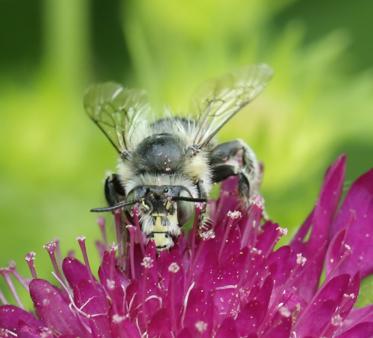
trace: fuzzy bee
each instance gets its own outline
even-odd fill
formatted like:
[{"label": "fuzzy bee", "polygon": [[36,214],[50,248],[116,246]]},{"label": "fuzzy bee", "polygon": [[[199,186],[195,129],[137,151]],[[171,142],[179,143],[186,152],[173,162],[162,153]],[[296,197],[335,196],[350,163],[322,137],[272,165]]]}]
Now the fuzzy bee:
[{"label": "fuzzy bee", "polygon": [[260,167],[255,154],[249,146],[239,139],[218,145],[215,140],[215,135],[233,116],[262,92],[272,75],[272,71],[267,65],[259,64],[247,68],[239,72],[211,82],[194,103],[192,118],[177,117],[169,114],[159,119],[150,119],[151,109],[144,92],[125,88],[118,84],[109,82],[95,85],[88,89],[84,97],[84,107],[90,118],[99,128],[119,154],[118,172],[106,178],[104,192],[109,207],[91,209],[95,212],[112,211],[123,208],[129,216],[128,208],[137,203],[142,230],[148,239],[153,239],[158,250],[168,249],[174,245],[174,240],[181,234],[181,228],[193,214],[195,203],[206,202],[213,183],[219,182],[233,175],[239,177],[239,189],[243,202],[247,204],[252,196],[258,193],[261,177]]}]

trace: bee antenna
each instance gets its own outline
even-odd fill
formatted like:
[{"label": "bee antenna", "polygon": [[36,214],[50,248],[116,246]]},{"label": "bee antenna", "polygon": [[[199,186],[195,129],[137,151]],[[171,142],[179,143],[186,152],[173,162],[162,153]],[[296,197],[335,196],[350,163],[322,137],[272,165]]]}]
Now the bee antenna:
[{"label": "bee antenna", "polygon": [[94,208],[90,209],[90,212],[107,212],[112,211],[128,206],[138,203],[141,200],[135,200],[133,201],[124,201],[114,205],[113,206],[105,207]]},{"label": "bee antenna", "polygon": [[188,157],[192,157],[196,155],[201,151],[201,147],[198,145],[193,145],[189,146],[186,150],[186,153]]},{"label": "bee antenna", "polygon": [[128,150],[123,150],[120,155],[120,156],[122,160],[126,160],[130,158],[131,154]]},{"label": "bee antenna", "polygon": [[201,198],[186,197],[182,196],[175,196],[171,198],[173,199],[171,200],[176,201],[184,201],[200,203],[207,203],[207,199]]}]

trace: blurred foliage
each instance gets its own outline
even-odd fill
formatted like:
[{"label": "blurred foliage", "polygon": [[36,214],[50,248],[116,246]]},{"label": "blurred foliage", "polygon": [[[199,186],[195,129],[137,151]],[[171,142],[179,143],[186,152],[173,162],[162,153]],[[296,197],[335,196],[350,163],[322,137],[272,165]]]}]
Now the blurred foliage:
[{"label": "blurred foliage", "polygon": [[[93,252],[93,239],[98,237],[94,215],[89,214],[88,208],[103,205],[102,186],[105,170],[115,170],[115,152],[84,114],[81,105],[82,93],[90,82],[112,80],[147,89],[157,112],[167,105],[177,112],[188,113],[188,101],[195,88],[203,81],[251,63],[266,62],[275,69],[275,77],[264,94],[228,124],[219,136],[222,141],[241,137],[252,146],[265,165],[264,193],[269,214],[276,221],[292,230],[303,220],[314,204],[324,171],[340,152],[346,152],[349,157],[348,182],[372,166],[373,132],[372,96],[373,85],[369,20],[362,20],[373,11],[373,3],[360,0],[353,2],[344,1],[236,0],[191,0],[187,2],[164,0],[91,1],[83,0],[17,2],[2,0],[1,5],[0,36],[2,51],[0,55],[0,148],[0,214],[1,224],[0,247],[0,264],[4,266],[11,257],[20,262],[27,251],[33,250],[38,253],[37,264],[41,275],[47,275],[51,268],[40,245],[57,236],[61,239],[63,251],[70,249],[76,236],[84,233],[91,244],[88,249]],[[21,272],[26,272],[25,264],[19,264]]]}]

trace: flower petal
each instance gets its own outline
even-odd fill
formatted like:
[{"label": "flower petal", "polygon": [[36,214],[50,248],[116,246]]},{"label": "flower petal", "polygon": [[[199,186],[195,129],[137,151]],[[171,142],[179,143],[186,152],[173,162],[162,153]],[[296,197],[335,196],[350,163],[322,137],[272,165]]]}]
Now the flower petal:
[{"label": "flower petal", "polygon": [[177,338],[188,338],[193,337],[191,332],[190,331],[190,330],[185,328],[185,329],[182,330],[177,336]]},{"label": "flower petal", "polygon": [[373,305],[372,305],[362,308],[358,308],[352,309],[352,310],[345,319],[342,326],[338,332],[336,333],[341,334],[349,330],[353,327],[362,322],[372,322],[373,324]]},{"label": "flower petal", "polygon": [[191,290],[186,307],[184,316],[186,317],[182,319],[182,325],[187,328],[192,332],[193,332],[193,336],[211,337],[213,327],[214,319],[214,308],[212,295],[207,290],[195,288]]},{"label": "flower petal", "polygon": [[371,322],[363,322],[356,325],[344,333],[340,335],[339,335],[335,338],[371,338],[373,335],[373,323]]},{"label": "flower petal", "polygon": [[313,228],[308,245],[310,250],[319,247],[320,243],[326,241],[329,236],[329,227],[332,222],[341,194],[343,186],[345,174],[346,160],[346,156],[340,156],[332,166],[327,171],[318,201],[315,208],[313,216]]},{"label": "flower petal", "polygon": [[116,265],[115,250],[107,251],[103,254],[102,262],[98,272],[101,284],[106,290],[107,294],[110,298],[112,305],[112,315],[124,316],[126,312],[123,305],[125,302],[125,291],[130,282],[128,278],[120,271]]},{"label": "flower petal", "polygon": [[164,308],[160,310],[152,317],[151,323],[150,321],[148,328],[148,333],[150,337],[172,337],[171,334],[171,323],[169,311],[166,311],[168,310]]},{"label": "flower petal", "polygon": [[[329,239],[329,227],[332,222],[342,190],[345,172],[345,164],[346,160],[345,156],[340,156],[335,162],[327,171],[321,191],[316,206],[290,245],[293,252],[300,254],[307,259],[305,266],[302,272],[302,278],[298,279],[298,286],[299,292],[305,300],[309,301],[317,290],[323,266],[325,256]],[[309,240],[307,242],[306,238],[309,231],[311,231]]]},{"label": "flower petal", "polygon": [[[352,275],[359,271],[362,279],[373,272],[373,247],[372,243],[373,239],[373,170],[370,170],[355,181],[349,191],[333,225],[333,234],[346,228],[346,244],[351,250],[351,255],[344,260],[337,269],[338,273],[348,273]],[[337,259],[339,257],[331,257]]]},{"label": "flower petal", "polygon": [[69,257],[64,259],[63,264],[63,271],[69,283],[73,290],[75,303],[80,308],[80,312],[85,314],[83,316],[89,319],[89,324],[92,330],[92,334],[104,338],[104,337],[111,338],[111,330],[109,318],[109,307],[103,287],[92,278],[87,267],[74,258]]},{"label": "flower petal", "polygon": [[58,289],[45,280],[39,279],[33,279],[30,284],[30,294],[34,304],[37,313],[46,325],[53,330],[62,334],[69,334],[83,337],[87,337],[86,329],[84,330],[78,318],[76,313],[74,313]]},{"label": "flower petal", "polygon": [[261,229],[262,233],[258,236],[257,240],[256,249],[261,250],[264,256],[268,256],[272,251],[275,245],[280,238],[281,230],[280,232],[280,228],[278,225],[268,221],[263,225]]},{"label": "flower petal", "polygon": [[20,328],[25,324],[31,327],[38,328],[43,326],[42,322],[38,320],[30,313],[24,310],[12,305],[5,305],[0,307],[0,328],[7,329],[17,333]]},{"label": "flower petal", "polygon": [[357,273],[353,278],[351,278],[347,287],[343,294],[343,297],[341,301],[333,315],[330,322],[323,331],[322,336],[329,337],[335,336],[335,334],[340,330],[343,325],[346,318],[351,310],[353,306],[356,301],[359,290],[360,282],[360,278]]},{"label": "flower petal", "polygon": [[339,232],[335,234],[330,243],[327,252],[325,265],[326,271],[326,276],[329,278],[339,274],[339,267],[342,261],[346,259],[348,255],[352,254],[349,249],[348,251],[345,244],[346,230],[342,228]]},{"label": "flower petal", "polygon": [[270,329],[261,337],[264,338],[286,338],[290,337],[290,334],[292,325],[292,321],[291,317],[283,317],[283,315],[279,321],[279,322],[272,323]]},{"label": "flower petal", "polygon": [[229,317],[230,318],[225,319],[216,334],[216,338],[234,338],[239,337],[234,319]]},{"label": "flower petal", "polygon": [[291,260],[290,246],[283,246],[274,252],[272,252],[267,261],[270,273],[273,280],[276,288],[281,286],[287,281],[292,269],[296,262]]},{"label": "flower petal", "polygon": [[322,336],[322,333],[326,328],[332,319],[332,317],[338,306],[340,306],[343,296],[349,288],[349,275],[344,274],[333,278],[324,285],[315,296],[308,306],[303,312],[296,323],[295,330],[298,336],[302,337],[308,335],[317,337]]},{"label": "flower petal", "polygon": [[238,316],[236,322],[237,328],[240,336],[245,336],[257,332],[265,317],[267,313],[269,301],[271,296],[273,286],[273,282],[271,277],[267,277],[262,287],[256,287],[252,288],[250,295],[250,299],[248,303],[243,307]]},{"label": "flower petal", "polygon": [[116,338],[140,338],[141,336],[138,329],[134,323],[127,319],[123,319],[123,317],[114,317],[112,320],[112,336]]},{"label": "flower petal", "polygon": [[[48,338],[53,338],[53,332],[49,328],[45,327],[38,329],[33,328],[27,325],[23,325],[18,334],[18,338],[41,338],[39,337]],[[63,335],[60,337],[73,337],[70,335]]]}]

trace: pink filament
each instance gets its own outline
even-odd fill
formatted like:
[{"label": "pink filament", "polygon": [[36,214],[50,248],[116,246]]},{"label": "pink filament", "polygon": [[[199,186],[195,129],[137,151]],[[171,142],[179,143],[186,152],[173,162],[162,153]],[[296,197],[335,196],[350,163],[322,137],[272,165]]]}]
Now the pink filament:
[{"label": "pink filament", "polygon": [[9,274],[10,273],[9,269],[5,268],[7,269],[2,269],[1,273],[3,276],[11,292],[19,307],[23,309],[24,308],[22,303],[16,290]]},{"label": "pink filament", "polygon": [[25,257],[25,259],[29,268],[32,278],[35,279],[37,278],[37,275],[35,267],[35,255],[37,255],[33,252],[29,252]]},{"label": "pink filament", "polygon": [[89,272],[91,280],[95,280],[94,279],[89,261],[89,260],[86,247],[85,241],[85,237],[82,236],[77,238],[78,242],[79,245],[82,253],[85,264]]}]

